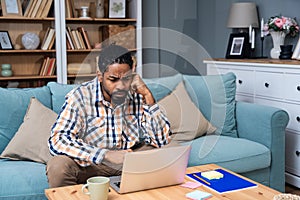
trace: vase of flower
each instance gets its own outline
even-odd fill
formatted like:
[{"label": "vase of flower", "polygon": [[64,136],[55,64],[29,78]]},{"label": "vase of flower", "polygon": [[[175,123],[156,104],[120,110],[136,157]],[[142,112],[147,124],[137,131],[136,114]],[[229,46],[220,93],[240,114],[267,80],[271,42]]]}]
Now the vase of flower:
[{"label": "vase of flower", "polygon": [[299,26],[295,18],[293,18],[277,15],[279,16],[274,16],[269,18],[267,23],[264,25],[263,30],[263,34],[266,35],[271,35],[273,43],[273,47],[270,52],[270,54],[271,58],[275,58],[278,59],[280,55],[280,50],[281,52],[280,45],[284,44],[285,37],[288,36],[295,37],[299,32]]},{"label": "vase of flower", "polygon": [[280,53],[281,52],[280,45],[283,45],[284,44],[285,36],[286,38],[286,33],[281,31],[277,32],[273,31],[270,31],[270,34],[272,38],[273,43],[273,47],[270,52],[270,54],[271,58],[278,59],[279,59]]}]

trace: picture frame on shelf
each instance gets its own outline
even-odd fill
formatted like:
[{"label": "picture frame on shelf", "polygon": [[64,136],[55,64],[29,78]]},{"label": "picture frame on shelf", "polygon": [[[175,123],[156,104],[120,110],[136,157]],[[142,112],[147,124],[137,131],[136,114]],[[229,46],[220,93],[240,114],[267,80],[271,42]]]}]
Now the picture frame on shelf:
[{"label": "picture frame on shelf", "polygon": [[126,0],[109,0],[109,18],[125,18],[126,16]]},{"label": "picture frame on shelf", "polygon": [[22,8],[20,0],[1,0],[1,4],[2,12],[3,16],[7,16],[14,17],[12,16],[18,17],[23,16]]},{"label": "picture frame on shelf", "polygon": [[229,38],[226,55],[226,58],[248,58],[249,56],[249,34],[247,33],[231,33]]},{"label": "picture frame on shelf", "polygon": [[0,49],[3,50],[10,50],[14,49],[9,35],[8,31],[0,31]]}]

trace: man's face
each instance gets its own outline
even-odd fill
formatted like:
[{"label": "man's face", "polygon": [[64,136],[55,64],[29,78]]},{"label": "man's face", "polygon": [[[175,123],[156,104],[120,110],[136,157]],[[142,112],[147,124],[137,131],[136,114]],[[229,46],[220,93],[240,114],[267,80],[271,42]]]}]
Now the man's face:
[{"label": "man's face", "polygon": [[122,64],[114,63],[116,64],[109,65],[104,73],[97,75],[101,83],[102,81],[102,90],[104,97],[105,100],[110,102],[115,105],[119,105],[123,103],[124,102],[129,90],[130,90],[131,85],[133,76],[132,74],[132,70],[128,64]]}]

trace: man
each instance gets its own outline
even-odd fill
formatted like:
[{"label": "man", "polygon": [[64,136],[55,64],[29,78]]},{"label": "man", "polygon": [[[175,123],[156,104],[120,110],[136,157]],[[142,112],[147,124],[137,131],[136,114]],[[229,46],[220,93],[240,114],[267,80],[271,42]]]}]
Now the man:
[{"label": "man", "polygon": [[170,139],[169,135],[170,131],[170,126],[166,117],[162,114],[151,93],[138,74],[135,73],[135,67],[130,52],[121,46],[111,45],[101,51],[99,58],[97,76],[94,80],[84,83],[67,94],[65,102],[55,124],[53,126],[50,138],[48,143],[50,151],[54,156],[47,164],[47,174],[50,187],[56,187],[84,183],[90,176],[107,176],[120,175],[124,156],[128,152],[132,151],[137,147],[144,149],[159,148],[168,144]]}]

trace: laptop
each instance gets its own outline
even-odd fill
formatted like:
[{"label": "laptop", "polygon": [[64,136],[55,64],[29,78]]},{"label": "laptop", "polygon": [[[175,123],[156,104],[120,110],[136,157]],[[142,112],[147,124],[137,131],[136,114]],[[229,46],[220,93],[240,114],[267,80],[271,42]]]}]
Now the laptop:
[{"label": "laptop", "polygon": [[119,193],[121,194],[138,191],[162,187],[179,184],[183,183],[186,172],[189,156],[191,150],[191,146],[173,146],[175,147],[162,148],[144,151],[132,152],[126,153],[125,156],[121,176],[114,176],[110,177],[110,186]]}]

